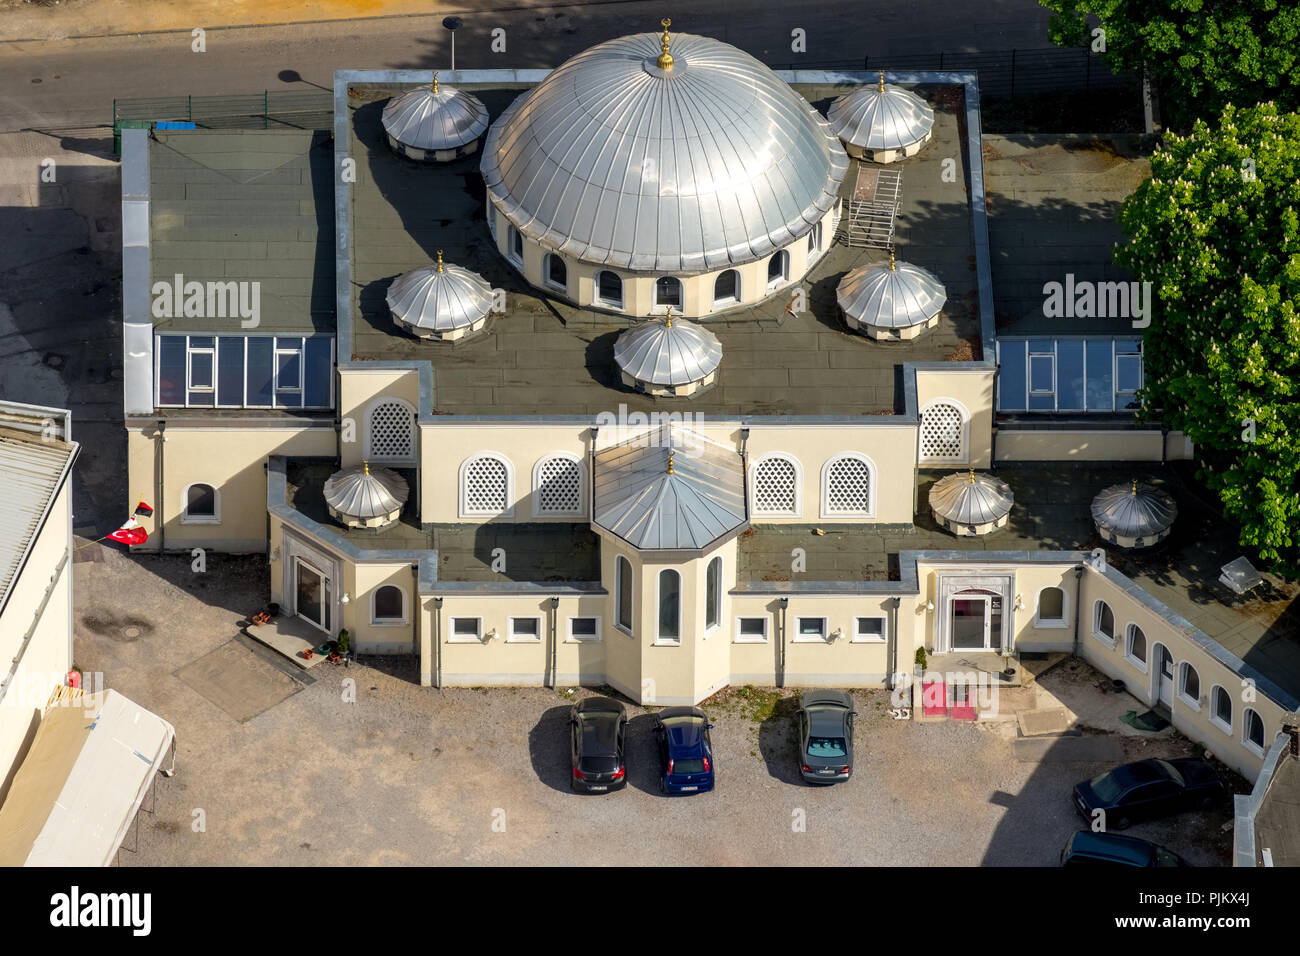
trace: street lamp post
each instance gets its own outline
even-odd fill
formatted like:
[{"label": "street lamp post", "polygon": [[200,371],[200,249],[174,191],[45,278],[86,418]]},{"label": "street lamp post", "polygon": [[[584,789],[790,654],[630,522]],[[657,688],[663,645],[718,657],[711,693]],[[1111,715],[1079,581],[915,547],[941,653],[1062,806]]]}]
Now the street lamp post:
[{"label": "street lamp post", "polygon": [[463,25],[463,19],[453,16],[448,16],[443,19],[442,24],[451,34],[451,70],[455,72],[455,40],[454,42],[455,31]]}]

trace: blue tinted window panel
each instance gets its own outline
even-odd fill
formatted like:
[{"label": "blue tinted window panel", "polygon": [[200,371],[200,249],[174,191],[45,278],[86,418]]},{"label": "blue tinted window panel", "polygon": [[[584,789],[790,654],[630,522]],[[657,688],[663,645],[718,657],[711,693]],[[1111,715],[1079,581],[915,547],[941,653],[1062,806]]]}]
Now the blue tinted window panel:
[{"label": "blue tinted window panel", "polygon": [[1053,358],[1051,354],[1041,355],[1030,354],[1029,359],[1029,385],[1031,398],[1035,393],[1051,393],[1054,389]]},{"label": "blue tinted window panel", "polygon": [[274,403],[273,377],[274,369],[273,361],[274,351],[272,338],[264,337],[249,337],[247,344],[247,403],[249,407],[271,407]]},{"label": "blue tinted window panel", "polygon": [[213,385],[214,363],[215,356],[213,352],[199,352],[191,351],[189,359],[190,365],[190,377],[189,384],[192,389],[211,389]]},{"label": "blue tinted window panel", "polygon": [[1000,362],[998,383],[999,409],[1006,411],[1026,411],[1026,390],[1027,386],[1026,369],[1026,343],[1022,341],[1011,341],[998,343]]},{"label": "blue tinted window panel", "polygon": [[181,406],[185,405],[186,371],[186,340],[184,336],[161,336],[158,341],[158,366],[159,370],[157,402],[158,406]]},{"label": "blue tinted window panel", "polygon": [[241,337],[219,337],[217,355],[217,405],[227,407],[242,407],[244,401],[245,363],[245,339]]},{"label": "blue tinted window panel", "polygon": [[1031,393],[1029,397],[1029,411],[1055,411],[1055,396],[1053,393],[1037,394]]},{"label": "blue tinted window panel", "polygon": [[1081,411],[1085,409],[1084,342],[1078,340],[1058,341],[1057,350],[1057,410]]},{"label": "blue tinted window panel", "polygon": [[331,395],[333,376],[332,349],[333,340],[327,337],[309,338],[305,344],[305,386],[304,405],[312,407],[332,407]]},{"label": "blue tinted window panel", "polygon": [[302,357],[300,352],[285,352],[277,350],[276,357],[276,366],[277,376],[276,383],[277,391],[286,390],[300,390],[302,385]]},{"label": "blue tinted window panel", "polygon": [[1102,340],[1087,340],[1086,345],[1087,378],[1086,383],[1086,406],[1088,411],[1097,412],[1108,412],[1113,410],[1113,401],[1112,342],[1108,339]]}]

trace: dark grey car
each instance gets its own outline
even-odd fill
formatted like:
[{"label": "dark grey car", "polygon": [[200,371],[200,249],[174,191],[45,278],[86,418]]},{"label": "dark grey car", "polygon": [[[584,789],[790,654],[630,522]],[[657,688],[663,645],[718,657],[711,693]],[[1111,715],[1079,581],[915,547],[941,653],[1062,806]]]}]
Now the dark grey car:
[{"label": "dark grey car", "polygon": [[855,715],[852,697],[846,692],[834,690],[812,690],[801,695],[796,718],[800,751],[800,769],[803,780],[815,784],[828,784],[846,781],[852,775],[853,755],[853,719]]}]

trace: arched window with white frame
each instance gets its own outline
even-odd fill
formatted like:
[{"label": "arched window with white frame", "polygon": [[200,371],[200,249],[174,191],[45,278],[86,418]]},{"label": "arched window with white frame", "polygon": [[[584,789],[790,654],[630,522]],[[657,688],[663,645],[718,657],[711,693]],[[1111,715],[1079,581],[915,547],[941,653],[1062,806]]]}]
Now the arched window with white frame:
[{"label": "arched window with white frame", "polygon": [[874,517],[876,497],[876,469],[874,463],[865,455],[855,452],[847,452],[828,460],[822,469],[821,484],[821,514],[822,518],[851,517]]},{"label": "arched window with white frame", "polygon": [[1180,697],[1183,702],[1198,710],[1200,705],[1200,679],[1198,671],[1190,662],[1185,661],[1180,664],[1178,681],[1177,685]]},{"label": "arched window with white frame", "polygon": [[966,463],[969,458],[969,414],[964,405],[954,399],[944,398],[931,401],[920,411],[919,463]]},{"label": "arched window with white frame", "polygon": [[404,590],[394,585],[381,585],[371,591],[371,624],[378,626],[388,626],[408,623],[406,597]]},{"label": "arched window with white frame", "polygon": [[535,517],[580,517],[585,513],[584,500],[584,469],[579,456],[569,453],[556,453],[538,460],[533,470],[533,513]]},{"label": "arched window with white frame", "polygon": [[1265,731],[1263,719],[1253,708],[1245,708],[1243,716],[1243,733],[1242,740],[1244,745],[1259,756],[1263,756],[1265,748]]},{"label": "arched window with white frame", "polygon": [[755,515],[799,517],[802,510],[802,467],[797,459],[785,453],[775,452],[760,456],[752,465],[751,492],[751,512]]},{"label": "arched window with white frame", "polygon": [[1125,658],[1139,670],[1145,673],[1147,666],[1147,639],[1142,629],[1136,623],[1129,623],[1126,630],[1125,647]]},{"label": "arched window with white frame", "polygon": [[400,398],[386,396],[378,399],[371,405],[365,419],[364,457],[369,461],[385,463],[406,464],[414,463],[416,458],[415,413],[412,405]]},{"label": "arched window with white frame", "polygon": [[658,573],[658,618],[656,636],[657,643],[681,643],[681,575],[677,570],[665,569]]},{"label": "arched window with white frame", "polygon": [[460,516],[465,517],[508,517],[513,515],[514,485],[513,467],[507,457],[494,452],[483,452],[466,460],[460,468]]},{"label": "arched window with white frame", "polygon": [[1105,600],[1097,600],[1094,605],[1093,626],[1093,636],[1103,641],[1113,647],[1115,640],[1115,621],[1113,611]]},{"label": "arched window with white frame", "polygon": [[1213,685],[1210,697],[1211,708],[1210,713],[1210,721],[1225,733],[1231,735],[1233,730],[1233,704],[1231,696],[1223,686]]},{"label": "arched window with white frame", "polygon": [[1040,590],[1036,597],[1034,626],[1041,628],[1064,628],[1067,624],[1068,599],[1064,589],[1056,586],[1049,586]]},{"label": "arched window with white frame", "polygon": [[188,485],[182,490],[181,524],[221,524],[220,493],[214,484],[197,482]]}]

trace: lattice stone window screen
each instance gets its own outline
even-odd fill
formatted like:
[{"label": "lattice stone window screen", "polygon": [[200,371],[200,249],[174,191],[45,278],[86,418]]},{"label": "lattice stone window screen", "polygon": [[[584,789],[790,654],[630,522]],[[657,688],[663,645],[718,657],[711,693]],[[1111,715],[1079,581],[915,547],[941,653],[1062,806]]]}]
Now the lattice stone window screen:
[{"label": "lattice stone window screen", "polygon": [[503,513],[508,510],[508,470],[504,462],[494,457],[485,456],[472,460],[465,469],[463,495],[465,513],[491,515]]},{"label": "lattice stone window screen", "polygon": [[832,462],[827,473],[825,491],[825,512],[830,513],[861,514],[870,512],[870,468],[865,461],[852,457],[842,457]]},{"label": "lattice stone window screen", "polygon": [[963,459],[963,444],[964,420],[960,409],[953,404],[937,402],[928,406],[922,413],[920,441],[920,456],[922,460],[958,461]]},{"label": "lattice stone window screen", "polygon": [[381,402],[373,408],[370,414],[368,430],[369,444],[368,457],[377,460],[408,461],[414,459],[413,422],[413,412],[403,402]]},{"label": "lattice stone window screen", "polygon": [[753,494],[753,510],[756,514],[763,513],[789,514],[797,511],[797,469],[793,461],[782,457],[771,457],[759,462],[755,471]]},{"label": "lattice stone window screen", "polygon": [[552,457],[542,462],[537,471],[536,488],[538,514],[574,515],[582,512],[581,489],[581,469],[578,462],[564,457]]}]

